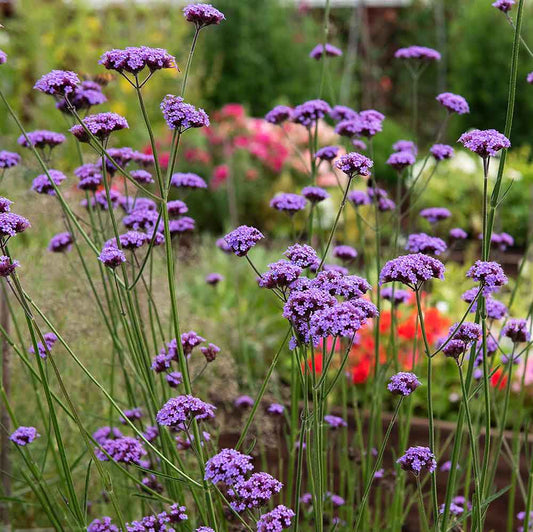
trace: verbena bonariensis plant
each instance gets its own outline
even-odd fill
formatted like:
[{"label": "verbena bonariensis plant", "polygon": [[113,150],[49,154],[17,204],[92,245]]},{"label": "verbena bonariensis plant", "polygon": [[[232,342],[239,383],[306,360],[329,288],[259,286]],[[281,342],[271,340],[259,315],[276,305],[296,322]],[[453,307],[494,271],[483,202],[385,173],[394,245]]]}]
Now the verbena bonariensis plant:
[{"label": "verbena bonariensis plant", "polygon": [[[491,243],[512,246],[512,236],[492,233],[496,210],[505,195],[500,192],[513,115],[523,1],[519,2],[515,28],[505,132],[472,130],[463,134],[458,142],[481,158],[483,184],[481,257],[464,272],[474,285],[463,296],[467,310],[454,312],[457,321],[436,344],[429,335],[427,302],[432,282],[444,283],[446,259],[449,247],[437,228],[454,214],[444,207],[425,208],[419,215],[431,225],[431,234],[415,232],[405,236],[405,222],[441,162],[454,156],[453,147],[440,143],[451,115],[470,112],[464,97],[447,92],[436,97],[447,113],[434,143],[417,165],[418,148],[413,140],[398,140],[387,162],[397,173],[396,199],[391,199],[374,170],[373,137],[381,132],[384,115],[375,110],[356,111],[345,106],[331,106],[322,98],[327,60],[342,55],[339,49],[323,41],[310,54],[323,64],[319,97],[292,108],[277,105],[265,119],[281,127],[289,120],[307,131],[309,183],[298,193],[284,192],[271,199],[270,206],[290,219],[293,241],[264,273],[253,263],[253,248],[266,237],[258,228],[241,224],[216,244],[249,264],[260,288],[269,290],[287,324],[283,339],[254,397],[240,396],[234,406],[250,410],[234,446],[222,449],[205,429],[217,415],[215,406],[196,396],[205,367],[213,368],[221,349],[194,331],[182,332],[176,277],[176,252],[181,236],[196,229],[183,199],[169,199],[171,190],[182,192],[208,188],[206,182],[194,173],[174,173],[181,138],[189,129],[209,126],[208,114],[183,100],[194,51],[201,29],[224,21],[224,15],[208,4],[187,5],[183,14],[195,29],[179,95],[168,94],[159,105],[172,137],[167,169],[162,168],[144,97],[149,79],[161,69],[177,67],[167,50],[139,47],[104,52],[99,63],[125,78],[136,94],[153,155],[109,145],[129,124],[126,118],[111,112],[90,114],[92,107],[107,101],[98,83],[81,81],[74,72],[54,70],[40,79],[34,88],[55,98],[58,109],[71,121],[70,132],[78,145],[79,165],[74,173],[85,196],[81,215],[67,203],[62,184],[68,176],[52,167],[55,147],[67,141],[65,135],[43,130],[27,132],[0,90],[0,97],[22,133],[18,143],[32,152],[40,168],[31,190],[56,199],[66,228],[48,243],[51,253],[75,252],[111,342],[110,353],[123,372],[104,384],[97,380],[24,287],[10,250],[10,239],[31,228],[28,220],[11,211],[12,201],[0,197],[0,273],[17,335],[13,338],[3,324],[0,333],[22,361],[36,389],[39,413],[34,426],[21,426],[4,379],[1,397],[14,429],[9,436],[25,467],[20,473],[52,527],[58,530],[119,531],[194,530],[198,532],[236,530],[401,530],[416,503],[421,530],[484,530],[488,508],[509,488],[495,488],[496,469],[503,456],[511,462],[509,530],[513,527],[514,497],[521,494],[523,510],[518,516],[524,530],[530,530],[533,466],[525,483],[519,460],[531,450],[521,437],[522,419],[515,423],[511,442],[506,436],[514,364],[529,357],[531,319],[509,318],[518,288],[516,281],[507,306],[493,296],[509,283],[500,264],[490,260]],[[282,421],[287,448],[278,465],[254,448],[250,433],[271,379],[282,356],[290,357],[289,404],[271,403],[266,412]],[[59,343],[110,405],[109,426],[89,427],[57,366],[53,349]],[[454,437],[446,443],[437,438],[433,402],[439,384],[432,372],[436,357],[452,359],[463,394]],[[348,385],[345,374],[352,349],[369,330],[373,337],[373,369],[363,393]],[[414,45],[397,51],[396,57],[406,64],[413,77],[413,139],[417,137],[418,79],[429,63],[440,60],[438,51]],[[397,310],[415,297],[417,317],[409,360],[399,357]],[[320,165],[330,165],[342,196],[332,223],[327,225],[320,205],[337,191],[324,189],[317,180]],[[163,249],[171,321],[167,324],[154,295],[156,249]],[[427,432],[422,441],[412,441],[414,395],[426,394]],[[91,475],[94,467],[111,516],[89,516],[89,491],[98,489]],[[347,204],[355,210],[360,243],[354,249],[340,233]],[[334,121],[345,146],[318,146],[319,129],[326,118]],[[84,446],[83,453],[65,444],[64,422],[76,425]],[[390,302],[390,339],[385,347],[380,320],[385,301]],[[1,151],[2,174],[22,161],[19,154]],[[489,164],[499,155],[499,171],[489,199]],[[201,353],[206,360],[201,372],[191,375],[192,359]],[[449,231],[449,243],[466,238],[468,233],[456,227]],[[48,439],[44,458],[33,452],[37,438]],[[394,409],[383,432],[382,407],[392,401]],[[134,506],[118,495],[121,490],[140,497]],[[417,188],[427,164],[433,164],[427,181]],[[446,489],[439,493],[437,475],[446,475]],[[217,286],[223,276],[213,272],[206,281]],[[507,16],[513,2],[495,2]],[[392,430],[397,431],[399,447],[391,449]],[[25,324],[17,322],[16,304],[22,309]],[[23,324],[32,340],[24,349]],[[365,278],[349,272],[359,263]],[[383,227],[392,227],[392,237],[384,239]],[[83,476],[76,467],[84,459],[87,466]],[[332,400],[341,399],[341,410],[333,410]],[[330,254],[343,265],[326,263]],[[123,178],[124,194],[115,184]],[[96,158],[82,152],[85,144]],[[374,251],[366,245],[369,233]],[[520,404],[524,406],[523,377]],[[8,60],[2,51],[0,65]]]}]

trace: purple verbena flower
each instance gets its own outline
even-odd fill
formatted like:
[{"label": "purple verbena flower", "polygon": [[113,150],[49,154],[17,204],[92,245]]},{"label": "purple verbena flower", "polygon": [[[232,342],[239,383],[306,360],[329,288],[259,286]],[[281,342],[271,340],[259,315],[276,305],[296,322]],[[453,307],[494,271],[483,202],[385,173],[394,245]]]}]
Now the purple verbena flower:
[{"label": "purple verbena flower", "polygon": [[502,330],[502,335],[508,338],[510,338],[513,343],[518,343],[529,342],[530,338],[527,321],[524,319],[509,319],[508,321]]},{"label": "purple verbena flower", "polygon": [[269,405],[267,409],[267,413],[273,415],[277,416],[283,414],[286,408],[282,405],[277,403],[273,403]]},{"label": "purple verbena flower", "polygon": [[336,122],[347,120],[353,120],[358,116],[356,111],[349,107],[340,105],[335,105],[331,110],[328,115]]},{"label": "purple verbena flower", "polygon": [[374,164],[372,160],[356,152],[351,152],[342,156],[341,156],[335,164],[335,166],[351,178],[352,178],[356,175],[366,176],[370,175],[370,169]]},{"label": "purple verbena flower", "polygon": [[60,100],[56,103],[56,107],[62,112],[69,113],[72,106],[76,111],[88,109],[96,105],[100,105],[107,102],[107,97],[103,94],[101,85],[93,81],[87,80],[80,83],[68,97]]},{"label": "purple verbena flower", "polygon": [[224,14],[209,4],[198,3],[196,4],[190,4],[183,8],[184,17],[187,21],[195,24],[198,29],[202,28],[209,25],[218,25],[221,21],[225,20]]},{"label": "purple verbena flower", "polygon": [[199,421],[214,418],[214,413],[215,407],[208,403],[206,403],[191,395],[183,395],[169,399],[156,415],[156,420],[158,424],[172,427],[176,427],[182,425],[188,425],[193,418]]},{"label": "purple verbena flower", "polygon": [[382,269],[380,275],[380,284],[391,282],[399,282],[406,285],[415,290],[419,288],[424,282],[433,279],[444,279],[445,266],[438,260],[425,254],[418,253],[400,256],[387,262]]},{"label": "purple verbena flower", "polygon": [[250,226],[242,225],[232,231],[225,236],[224,239],[234,254],[240,257],[247,255],[250,249],[256,245],[265,236],[257,229]]},{"label": "purple verbena flower", "polygon": [[469,106],[465,98],[459,95],[449,92],[445,92],[438,95],[436,99],[441,105],[447,109],[449,113],[456,113],[460,115],[465,114],[470,112]]},{"label": "purple verbena flower", "polygon": [[65,142],[66,138],[64,134],[46,130],[35,130],[20,136],[17,141],[20,146],[28,148],[31,146],[41,149],[46,147],[53,148]]},{"label": "purple verbena flower", "polygon": [[134,170],[130,172],[130,176],[131,176],[133,180],[140,184],[150,184],[154,183],[154,179],[150,173],[143,169],[137,169],[139,170]]},{"label": "purple verbena flower", "polygon": [[491,4],[491,5],[504,13],[508,13],[512,8],[515,4],[515,0],[497,0]]},{"label": "purple verbena flower", "polygon": [[258,508],[267,504],[273,496],[281,491],[283,484],[269,474],[264,472],[254,473],[247,479],[237,483],[228,490],[231,507],[238,512],[242,512],[248,509],[253,509]]},{"label": "purple verbena flower", "polygon": [[94,164],[89,163],[83,165],[79,167],[74,170],[74,175],[79,178],[78,188],[81,190],[96,191],[99,189],[103,182],[102,179],[102,175],[98,166]]},{"label": "purple verbena flower", "polygon": [[268,265],[268,271],[261,276],[258,281],[259,286],[263,288],[267,288],[271,289],[276,288],[285,288],[296,280],[302,272],[302,268],[292,262],[283,259]]},{"label": "purple verbena flower", "polygon": [[293,511],[283,505],[279,505],[271,511],[260,516],[257,522],[257,532],[279,532],[290,527],[292,523],[292,518],[296,515]]},{"label": "purple verbena flower", "polygon": [[143,456],[144,456],[148,453],[137,439],[130,437],[124,436],[114,439],[109,439],[102,442],[95,450],[95,454],[98,460],[103,461],[107,461],[110,459],[117,462],[127,464],[138,464]]},{"label": "purple verbena flower", "polygon": [[123,436],[120,430],[114,427],[105,426],[101,427],[94,432],[92,436],[95,441],[100,444],[109,439],[119,438]]},{"label": "purple verbena flower", "polygon": [[224,276],[218,273],[214,272],[208,274],[205,279],[206,283],[212,286],[216,286],[220,282],[224,280]]},{"label": "purple verbena flower", "polygon": [[292,263],[301,268],[307,268],[313,265],[318,265],[319,261],[318,256],[315,250],[310,246],[306,244],[295,244],[291,246],[283,253]]},{"label": "purple verbena flower", "polygon": [[420,216],[426,219],[429,223],[434,224],[438,222],[446,219],[451,216],[451,212],[447,208],[439,207],[430,207],[432,208],[427,208],[420,211]]},{"label": "purple verbena flower", "polygon": [[122,73],[126,72],[137,75],[146,67],[152,72],[161,69],[176,68],[176,63],[175,58],[164,49],[160,48],[152,48],[144,46],[138,47],[128,47],[124,49],[115,49],[104,52],[99,61],[106,69],[113,70]]},{"label": "purple verbena flower", "polygon": [[347,427],[348,425],[346,421],[341,417],[333,415],[325,415],[324,417],[324,421],[328,424],[330,428],[337,429],[343,427]]},{"label": "purple verbena flower", "polygon": [[223,483],[228,486],[232,486],[245,480],[247,473],[253,470],[252,457],[241,453],[233,449],[222,449],[219,453],[215,455],[206,462],[205,469],[205,480],[211,481],[214,484]]},{"label": "purple verbena flower", "polygon": [[70,128],[70,132],[81,142],[89,142],[91,138],[91,135],[102,141],[108,138],[112,132],[124,129],[129,128],[128,122],[125,118],[116,113],[110,112],[104,112],[106,113],[101,113],[89,115],[82,120],[85,128],[80,124],[77,124]]},{"label": "purple verbena flower", "polygon": [[34,89],[53,96],[64,96],[73,92],[80,83],[78,76],[73,71],[53,70],[52,71],[44,75],[38,80],[34,86]]},{"label": "purple verbena flower", "polygon": [[447,248],[446,244],[441,238],[430,236],[424,233],[415,233],[408,236],[408,240],[405,249],[413,253],[421,253],[433,255],[439,255],[445,252]]},{"label": "purple verbena flower", "polygon": [[439,61],[441,58],[441,54],[435,50],[430,48],[421,46],[414,45],[407,47],[398,49],[394,54],[396,58],[412,60],[429,61]]},{"label": "purple verbena flower", "polygon": [[413,141],[405,140],[400,140],[395,143],[394,143],[392,147],[395,152],[403,152],[405,151],[410,152],[415,156],[417,155],[418,151],[418,149],[416,145]]},{"label": "purple verbena flower", "polygon": [[283,105],[276,106],[270,111],[265,115],[265,120],[270,123],[275,125],[279,125],[285,122],[291,118],[292,114],[292,108]]},{"label": "purple verbena flower", "polygon": [[451,239],[458,240],[463,240],[468,238],[468,235],[463,229],[459,228],[453,228],[449,231],[449,235]]},{"label": "purple verbena flower", "polygon": [[203,189],[207,188],[207,184],[201,177],[194,173],[176,173],[172,175],[171,180],[171,185],[178,188],[195,189]]},{"label": "purple verbena flower", "polygon": [[124,417],[120,417],[119,420],[123,425],[126,425],[128,420],[132,422],[142,419],[143,416],[142,409],[138,407],[136,407],[132,409],[128,409],[123,411],[124,415]]},{"label": "purple verbena flower", "polygon": [[[37,347],[39,356],[43,359],[46,359],[48,352],[50,352],[55,344],[57,342],[58,338],[54,332],[48,332],[43,335],[44,342],[38,342]],[[33,345],[29,347],[28,351],[33,354],[36,352]]]},{"label": "purple verbena flower", "polygon": [[328,103],[319,99],[306,101],[302,104],[295,107],[292,113],[291,120],[308,128],[312,127],[317,121],[327,115],[331,110],[331,109]]},{"label": "purple verbena flower", "polygon": [[492,156],[496,156],[497,152],[504,148],[509,148],[511,145],[509,139],[494,129],[482,130],[475,129],[473,130],[462,134],[458,140],[464,147],[483,158],[486,158]]},{"label": "purple verbena flower", "polygon": [[372,201],[366,192],[359,190],[353,190],[348,193],[347,199],[356,207],[364,205],[369,205]]},{"label": "purple verbena flower", "polygon": [[301,192],[302,196],[306,198],[311,204],[316,204],[330,197],[330,194],[324,189],[320,187],[312,186],[308,186],[303,188]]},{"label": "purple verbena flower", "polygon": [[1,254],[0,259],[0,277],[7,277],[13,274],[16,268],[20,266],[19,261],[11,259],[10,257]]},{"label": "purple verbena flower", "polygon": [[408,448],[404,455],[397,460],[403,470],[410,472],[417,476],[424,470],[430,473],[434,472],[437,466],[436,460],[434,455],[428,447],[418,446]]},{"label": "purple verbena flower", "polygon": [[4,169],[11,168],[17,166],[21,162],[21,158],[18,153],[1,150],[0,153],[0,169]]},{"label": "purple verbena flower", "polygon": [[168,384],[171,388],[176,388],[181,385],[183,381],[183,377],[181,372],[175,371],[177,372],[171,372],[165,376],[165,378]]},{"label": "purple verbena flower", "polygon": [[241,395],[234,399],[234,406],[238,408],[243,408],[243,409],[252,407],[254,403],[254,399],[248,395]]},{"label": "purple verbena flower", "polygon": [[340,150],[339,146],[326,146],[319,149],[315,154],[315,158],[326,161],[331,161],[336,158]]},{"label": "purple verbena flower", "polygon": [[192,104],[185,103],[182,97],[167,94],[163,100],[160,106],[163,116],[168,126],[172,130],[183,132],[191,128],[197,128],[209,126],[210,122],[207,114],[203,109],[194,107]]},{"label": "purple verbena flower", "polygon": [[12,237],[19,233],[23,232],[30,227],[30,222],[25,218],[15,213],[9,212],[0,212],[0,238]]},{"label": "purple verbena flower", "polygon": [[343,261],[353,261],[358,255],[357,251],[353,247],[346,245],[341,245],[334,247],[333,252],[332,251],[333,256]]},{"label": "purple verbena flower", "polygon": [[342,56],[342,50],[328,43],[324,44],[317,44],[311,51],[309,55],[313,59],[317,60],[321,59],[324,55],[328,57],[337,57]]},{"label": "purple verbena flower", "polygon": [[397,288],[393,289],[394,288],[388,286],[381,289],[381,297],[385,300],[391,301],[394,305],[398,305],[402,303],[407,303],[410,299],[410,293],[405,290]]},{"label": "purple verbena flower", "polygon": [[279,211],[287,213],[288,215],[292,215],[301,210],[305,209],[306,205],[306,202],[304,197],[300,195],[292,193],[280,193],[274,196],[270,202],[270,206],[275,209]]},{"label": "purple verbena flower", "polygon": [[33,180],[31,189],[40,194],[45,194],[55,196],[56,192],[52,182],[58,187],[66,178],[64,174],[58,170],[50,169],[48,171],[48,175],[44,174],[39,175]]},{"label": "purple verbena flower", "polygon": [[48,245],[48,250],[52,252],[63,252],[70,251],[73,243],[73,237],[71,233],[67,232],[63,232],[53,236]]},{"label": "purple verbena flower", "polygon": [[439,162],[446,159],[450,159],[454,155],[454,151],[453,147],[445,144],[434,144],[430,149],[431,153],[435,159],[435,160]]},{"label": "purple verbena flower", "polygon": [[33,442],[36,438],[40,437],[40,435],[35,427],[29,426],[20,426],[10,435],[9,439],[16,444],[20,446],[25,446]]},{"label": "purple verbena flower", "polygon": [[87,532],[119,532],[119,528],[113,524],[110,517],[105,516],[99,519],[95,519],[89,524],[87,528]]},{"label": "purple verbena flower", "polygon": [[200,347],[200,351],[204,356],[207,362],[209,363],[214,361],[218,355],[219,351],[220,353],[220,348],[216,345],[212,343],[209,343],[208,346],[204,346]]},{"label": "purple verbena flower", "polygon": [[408,167],[413,165],[416,160],[414,154],[410,151],[399,151],[391,154],[387,160],[387,164],[398,171],[401,171]]},{"label": "purple verbena flower", "polygon": [[390,381],[387,387],[388,390],[395,395],[408,396],[416,390],[421,384],[415,374],[410,372],[399,372],[391,377]]},{"label": "purple verbena flower", "polygon": [[478,260],[467,272],[466,276],[473,279],[475,281],[482,283],[485,289],[489,292],[498,290],[503,285],[507,284],[508,280],[503,271],[501,265],[493,261],[482,261]]},{"label": "purple verbena flower", "polygon": [[102,250],[98,258],[104,265],[110,268],[114,269],[116,268],[126,261],[125,254],[115,246],[106,246]]}]

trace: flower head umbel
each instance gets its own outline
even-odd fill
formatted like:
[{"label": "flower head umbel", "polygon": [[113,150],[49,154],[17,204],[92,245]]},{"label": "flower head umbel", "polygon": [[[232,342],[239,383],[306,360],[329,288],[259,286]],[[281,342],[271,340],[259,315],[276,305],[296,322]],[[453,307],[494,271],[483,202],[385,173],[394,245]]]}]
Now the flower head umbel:
[{"label": "flower head umbel", "polygon": [[5,64],[7,61],[7,55],[4,51],[0,49],[0,65]]},{"label": "flower head umbel", "polygon": [[265,236],[257,229],[250,226],[242,225],[227,234],[224,238],[229,247],[238,257],[246,256],[250,249],[256,245]]},{"label": "flower head umbel", "polygon": [[40,435],[35,427],[27,426],[20,426],[10,435],[9,439],[16,444],[20,446],[25,446],[33,442],[36,438],[40,437]]},{"label": "flower head umbel", "polygon": [[115,49],[105,52],[101,57],[99,63],[103,65],[106,69],[113,70],[122,73],[126,72],[135,75],[141,72],[144,68],[148,68],[152,72],[161,69],[172,68],[176,68],[176,63],[175,58],[164,49],[142,46],[140,47],[128,47],[124,49]]},{"label": "flower head umbel", "polygon": [[342,50],[328,43],[324,44],[318,44],[313,48],[309,54],[309,58],[310,57],[316,60],[321,59],[324,55],[328,57],[337,57],[342,56]]},{"label": "flower head umbel", "polygon": [[198,109],[191,104],[185,103],[182,97],[167,94],[163,100],[160,106],[164,118],[168,126],[172,130],[176,130],[180,132],[184,132],[188,129],[209,126],[210,122],[207,113],[202,109]]},{"label": "flower head umbel", "polygon": [[270,123],[275,125],[279,125],[285,122],[291,118],[292,114],[292,108],[282,105],[276,106],[270,111],[265,115],[265,120]]},{"label": "flower head umbel", "polygon": [[333,256],[343,261],[349,262],[354,260],[358,255],[356,250],[352,247],[347,245],[338,245],[333,250]]},{"label": "flower head umbel", "polygon": [[111,112],[107,112],[89,115],[82,120],[85,128],[80,124],[77,124],[70,128],[70,132],[81,142],[89,142],[91,138],[91,135],[102,141],[108,138],[112,132],[121,130],[129,127],[127,120],[119,114]]},{"label": "flower head umbel", "polygon": [[367,193],[361,190],[353,190],[349,192],[347,197],[350,202],[356,207],[367,205],[371,204],[371,199]]},{"label": "flower head umbel", "polygon": [[275,288],[284,288],[288,286],[298,278],[302,271],[301,267],[287,260],[283,260],[283,259],[268,265],[269,269],[259,278],[258,283],[260,287],[272,289]]},{"label": "flower head umbel", "polygon": [[119,532],[119,528],[112,523],[112,518],[105,516],[99,519],[95,519],[89,524],[87,528],[87,532]]},{"label": "flower head umbel", "polygon": [[63,96],[68,95],[74,91],[80,83],[80,81],[76,73],[71,71],[53,70],[52,71],[44,75],[39,79],[34,86],[34,89],[53,96]]},{"label": "flower head umbel", "polygon": [[104,265],[112,269],[115,269],[123,263],[126,262],[126,258],[124,252],[116,247],[110,245],[104,247],[101,252],[98,258]]},{"label": "flower head umbel", "polygon": [[95,454],[98,460],[103,461],[113,460],[113,461],[126,464],[139,464],[141,460],[147,453],[139,440],[131,437],[122,436],[118,438],[104,440],[95,450]]},{"label": "flower head umbel", "polygon": [[387,385],[387,389],[392,393],[396,395],[408,396],[416,390],[421,384],[415,374],[410,372],[399,372],[391,377],[389,384]]},{"label": "flower head umbel", "polygon": [[301,268],[307,268],[314,265],[318,265],[319,261],[318,256],[314,248],[306,244],[295,244],[291,246],[283,253],[292,263]]},{"label": "flower head umbel", "polygon": [[453,147],[445,144],[434,144],[430,149],[431,154],[437,162],[444,160],[449,159],[454,156],[454,151]]},{"label": "flower head umbel", "polygon": [[183,188],[192,190],[197,189],[207,189],[207,184],[203,178],[193,173],[189,172],[187,173],[176,173],[172,175],[171,180],[171,185],[179,188]]},{"label": "flower head umbel", "polygon": [[421,253],[415,253],[413,254],[400,256],[387,262],[381,271],[379,280],[380,284],[391,282],[399,282],[406,285],[415,290],[421,286],[426,281],[433,279],[444,279],[445,266],[437,259]]},{"label": "flower head umbel", "polygon": [[267,504],[272,497],[281,491],[283,484],[269,474],[264,472],[258,473],[254,473],[247,479],[236,484],[227,491],[230,497],[230,504],[233,509],[238,512],[242,512],[248,509],[258,508]]},{"label": "flower head umbel", "polygon": [[474,129],[474,130],[464,133],[461,136],[458,140],[464,147],[476,154],[485,159],[491,156],[496,156],[497,152],[504,148],[508,148],[511,146],[509,139],[499,132],[493,129],[483,130]]},{"label": "flower head umbel", "polygon": [[101,85],[93,81],[87,80],[81,83],[68,97],[60,100],[56,103],[56,107],[61,111],[66,113],[70,112],[70,106],[76,110],[89,109],[94,106],[105,103],[107,100],[106,96],[103,94]]},{"label": "flower head umbel", "polygon": [[317,121],[327,115],[331,109],[328,103],[323,100],[317,99],[313,100],[310,100],[294,108],[292,113],[291,120],[308,128],[312,127]]},{"label": "flower head umbel", "polygon": [[512,8],[515,4],[515,0],[497,0],[491,4],[491,5],[504,13],[508,13]]},{"label": "flower head umbel", "polygon": [[426,47],[414,45],[407,47],[398,49],[394,54],[396,58],[402,59],[424,61],[439,61],[441,58],[441,54],[437,51],[433,49]]},{"label": "flower head umbel", "polygon": [[459,95],[450,92],[446,92],[438,95],[436,99],[449,113],[466,114],[470,112],[469,106],[465,98]]},{"label": "flower head umbel", "polygon": [[330,110],[329,115],[335,122],[339,122],[347,120],[354,120],[358,115],[356,111],[349,107],[340,105],[336,105]]},{"label": "flower head umbel", "polygon": [[292,519],[295,515],[294,511],[283,505],[279,505],[271,511],[260,516],[257,522],[257,532],[279,532],[290,527],[292,522]]},{"label": "flower head umbel", "polygon": [[395,152],[403,152],[405,151],[410,152],[415,156],[417,155],[418,151],[416,144],[412,141],[406,140],[400,140],[396,142],[395,142],[392,147]]},{"label": "flower head umbel", "polygon": [[233,449],[222,449],[219,453],[215,455],[206,462],[205,469],[205,479],[215,484],[222,483],[231,486],[244,481],[248,472],[253,471],[252,457],[241,453]]},{"label": "flower head umbel", "polygon": [[415,155],[410,151],[399,151],[391,154],[387,160],[387,164],[398,171],[402,171],[409,166],[412,166],[415,162]]},{"label": "flower head umbel", "polygon": [[496,291],[503,285],[507,284],[508,280],[503,271],[501,265],[493,261],[482,261],[478,260],[467,272],[466,276],[473,279],[474,281],[482,283],[486,291],[490,292],[492,291]]},{"label": "flower head umbel", "polygon": [[420,216],[426,219],[429,223],[434,224],[440,221],[443,221],[451,216],[451,212],[447,208],[439,207],[430,207],[432,208],[427,208],[420,211]]},{"label": "flower head umbel", "polygon": [[0,255],[0,277],[7,277],[13,274],[16,268],[20,266],[20,263],[16,260],[14,260],[9,257],[4,255]]},{"label": "flower head umbel", "polygon": [[527,322],[525,319],[509,319],[508,321],[502,330],[502,335],[510,339],[514,343],[518,343],[529,342],[530,338],[530,335]]},{"label": "flower head umbel", "polygon": [[[51,350],[55,344],[57,342],[58,338],[54,332],[48,332],[43,335],[44,342],[38,342],[37,345],[38,354],[42,359],[46,359],[48,354]],[[29,347],[28,351],[33,354],[36,352],[33,345]]]},{"label": "flower head umbel", "polygon": [[434,455],[428,447],[418,446],[408,448],[404,455],[397,460],[403,470],[410,472],[417,476],[424,470],[430,473],[435,471],[437,464]]},{"label": "flower head umbel", "polygon": [[21,158],[18,153],[1,150],[0,153],[0,169],[4,169],[11,168],[17,166],[21,162]]},{"label": "flower head umbel", "polygon": [[335,164],[335,166],[351,178],[357,175],[366,176],[370,175],[370,169],[374,164],[372,160],[363,155],[356,152],[351,152],[342,156]]},{"label": "flower head umbel", "polygon": [[177,427],[181,425],[187,426],[193,418],[199,421],[214,418],[214,413],[215,407],[208,403],[206,403],[191,395],[182,395],[177,397],[169,399],[157,414],[156,419],[159,424],[172,427]]},{"label": "flower head umbel", "polygon": [[323,161],[331,161],[336,158],[340,150],[339,146],[326,146],[321,148],[315,153],[315,157]]},{"label": "flower head umbel", "polygon": [[17,141],[20,146],[28,148],[31,146],[41,149],[47,147],[51,149],[65,142],[66,138],[64,134],[46,130],[35,130],[20,136]]},{"label": "flower head umbel", "polygon": [[324,415],[324,420],[331,428],[335,429],[339,428],[346,427],[348,426],[347,422],[341,417],[333,415]]},{"label": "flower head umbel", "polygon": [[446,244],[441,238],[430,236],[424,233],[415,233],[408,236],[408,240],[405,249],[413,253],[421,253],[433,255],[439,255],[445,252],[447,248]]},{"label": "flower head umbel", "polygon": [[468,238],[468,235],[463,229],[459,228],[453,228],[449,231],[449,235],[451,239],[456,240],[464,240]]},{"label": "flower head umbel", "polygon": [[475,323],[465,322],[460,325],[455,323],[449,330],[449,339],[450,339],[443,349],[445,356],[457,359],[461,355],[466,352],[467,349],[480,339],[482,332],[481,326]]},{"label": "flower head umbel", "polygon": [[73,243],[73,237],[71,233],[67,232],[62,232],[64,233],[59,233],[53,236],[48,245],[48,250],[54,252],[63,252],[70,251]]},{"label": "flower head umbel", "polygon": [[224,280],[224,276],[216,272],[213,272],[208,274],[205,278],[206,283],[212,286],[216,286],[217,285],[222,281]]},{"label": "flower head umbel", "polygon": [[209,25],[218,25],[221,21],[225,20],[224,14],[209,4],[198,3],[196,4],[188,4],[183,10],[184,16],[187,21],[193,23],[199,29]]},{"label": "flower head umbel", "polygon": [[274,196],[270,202],[270,206],[275,209],[282,212],[292,215],[301,210],[305,209],[306,205],[306,202],[304,197],[300,195],[292,193],[280,193]]},{"label": "flower head umbel", "polygon": [[25,218],[15,213],[9,212],[0,212],[0,238],[4,239],[7,237],[12,237],[19,233],[23,232],[30,227],[30,222]]},{"label": "flower head umbel", "polygon": [[324,189],[320,187],[312,186],[308,186],[303,188],[301,192],[302,196],[306,198],[311,204],[316,204],[330,197],[330,194]]},{"label": "flower head umbel", "polygon": [[58,170],[50,169],[48,172],[49,175],[43,174],[40,175],[35,178],[32,183],[32,189],[36,192],[41,194],[45,194],[55,196],[56,194],[55,189],[51,181],[58,187],[66,178],[64,174]]}]

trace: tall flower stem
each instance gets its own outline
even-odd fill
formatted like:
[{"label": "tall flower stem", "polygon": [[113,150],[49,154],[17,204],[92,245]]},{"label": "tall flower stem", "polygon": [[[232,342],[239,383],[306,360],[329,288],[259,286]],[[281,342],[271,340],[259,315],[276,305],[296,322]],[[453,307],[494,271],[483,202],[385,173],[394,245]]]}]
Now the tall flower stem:
[{"label": "tall flower stem", "polygon": [[[420,322],[420,326],[426,354],[427,366],[427,400],[428,412],[429,434],[429,445],[432,452],[436,454],[435,441],[434,414],[433,409],[432,386],[432,360],[430,348],[426,332],[420,293],[420,287],[415,290],[418,315]],[[431,475],[431,492],[433,517],[436,523],[438,519],[438,507],[437,490],[436,475]]]},{"label": "tall flower stem", "polygon": [[403,399],[403,397],[400,397],[395,409],[394,413],[391,419],[379,451],[371,473],[367,480],[364,492],[358,507],[358,515],[357,520],[353,529],[354,532],[358,531],[360,527],[364,513],[364,509],[366,505],[370,492],[371,487],[376,473],[382,462],[383,456],[393,427],[398,416]]}]

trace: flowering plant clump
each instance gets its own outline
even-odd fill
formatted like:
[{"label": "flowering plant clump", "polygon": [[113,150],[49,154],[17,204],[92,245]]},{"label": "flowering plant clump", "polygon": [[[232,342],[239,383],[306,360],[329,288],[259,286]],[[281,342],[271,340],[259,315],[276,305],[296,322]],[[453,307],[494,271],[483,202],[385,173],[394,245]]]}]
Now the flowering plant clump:
[{"label": "flowering plant clump", "polygon": [[[404,120],[402,137],[382,141],[393,121],[377,109],[352,107],[350,90],[337,100],[331,65],[344,62],[343,51],[328,42],[329,9],[324,10],[325,37],[303,58],[321,79],[313,98],[297,105],[285,94],[266,102],[264,119],[251,116],[239,102],[204,111],[187,91],[198,42],[227,16],[209,3],[193,3],[178,12],[193,40],[182,72],[168,49],[139,45],[99,51],[94,67],[112,73],[91,77],[68,70],[52,70],[33,85],[66,131],[24,128],[32,113],[19,120],[0,82],[0,99],[17,132],[5,137],[24,154],[0,150],[0,231],[1,439],[2,512],[8,527],[26,523],[27,516],[50,529],[98,532],[221,531],[279,532],[283,530],[357,532],[376,529],[473,530],[533,528],[533,466],[529,465],[527,443],[532,321],[528,254],[515,266],[510,259],[520,251],[520,240],[498,213],[509,191],[506,166],[516,99],[518,54],[526,39],[521,32],[522,3],[513,20],[512,2],[495,2],[514,32],[506,129],[467,130],[450,146],[448,123],[475,112],[475,99],[446,91],[427,99],[429,108],[420,114],[418,92],[421,75],[430,75],[441,52],[421,45],[396,49],[391,68],[405,69],[412,83],[411,120]],[[441,197],[419,204],[434,177],[442,183],[442,167],[468,156],[480,174],[471,187],[480,194],[479,214],[464,231],[455,206]],[[115,90],[134,93],[138,109],[112,99],[105,86],[118,80]],[[181,86],[152,91],[150,80],[165,77]],[[137,137],[149,140],[144,147],[121,145],[121,139]],[[504,525],[494,524],[501,502],[509,507]],[[347,74],[355,50],[346,48]],[[444,418],[455,423],[449,438]],[[504,489],[500,469],[510,478]],[[513,522],[516,504],[524,508]],[[499,156],[499,170],[488,167]]]}]

